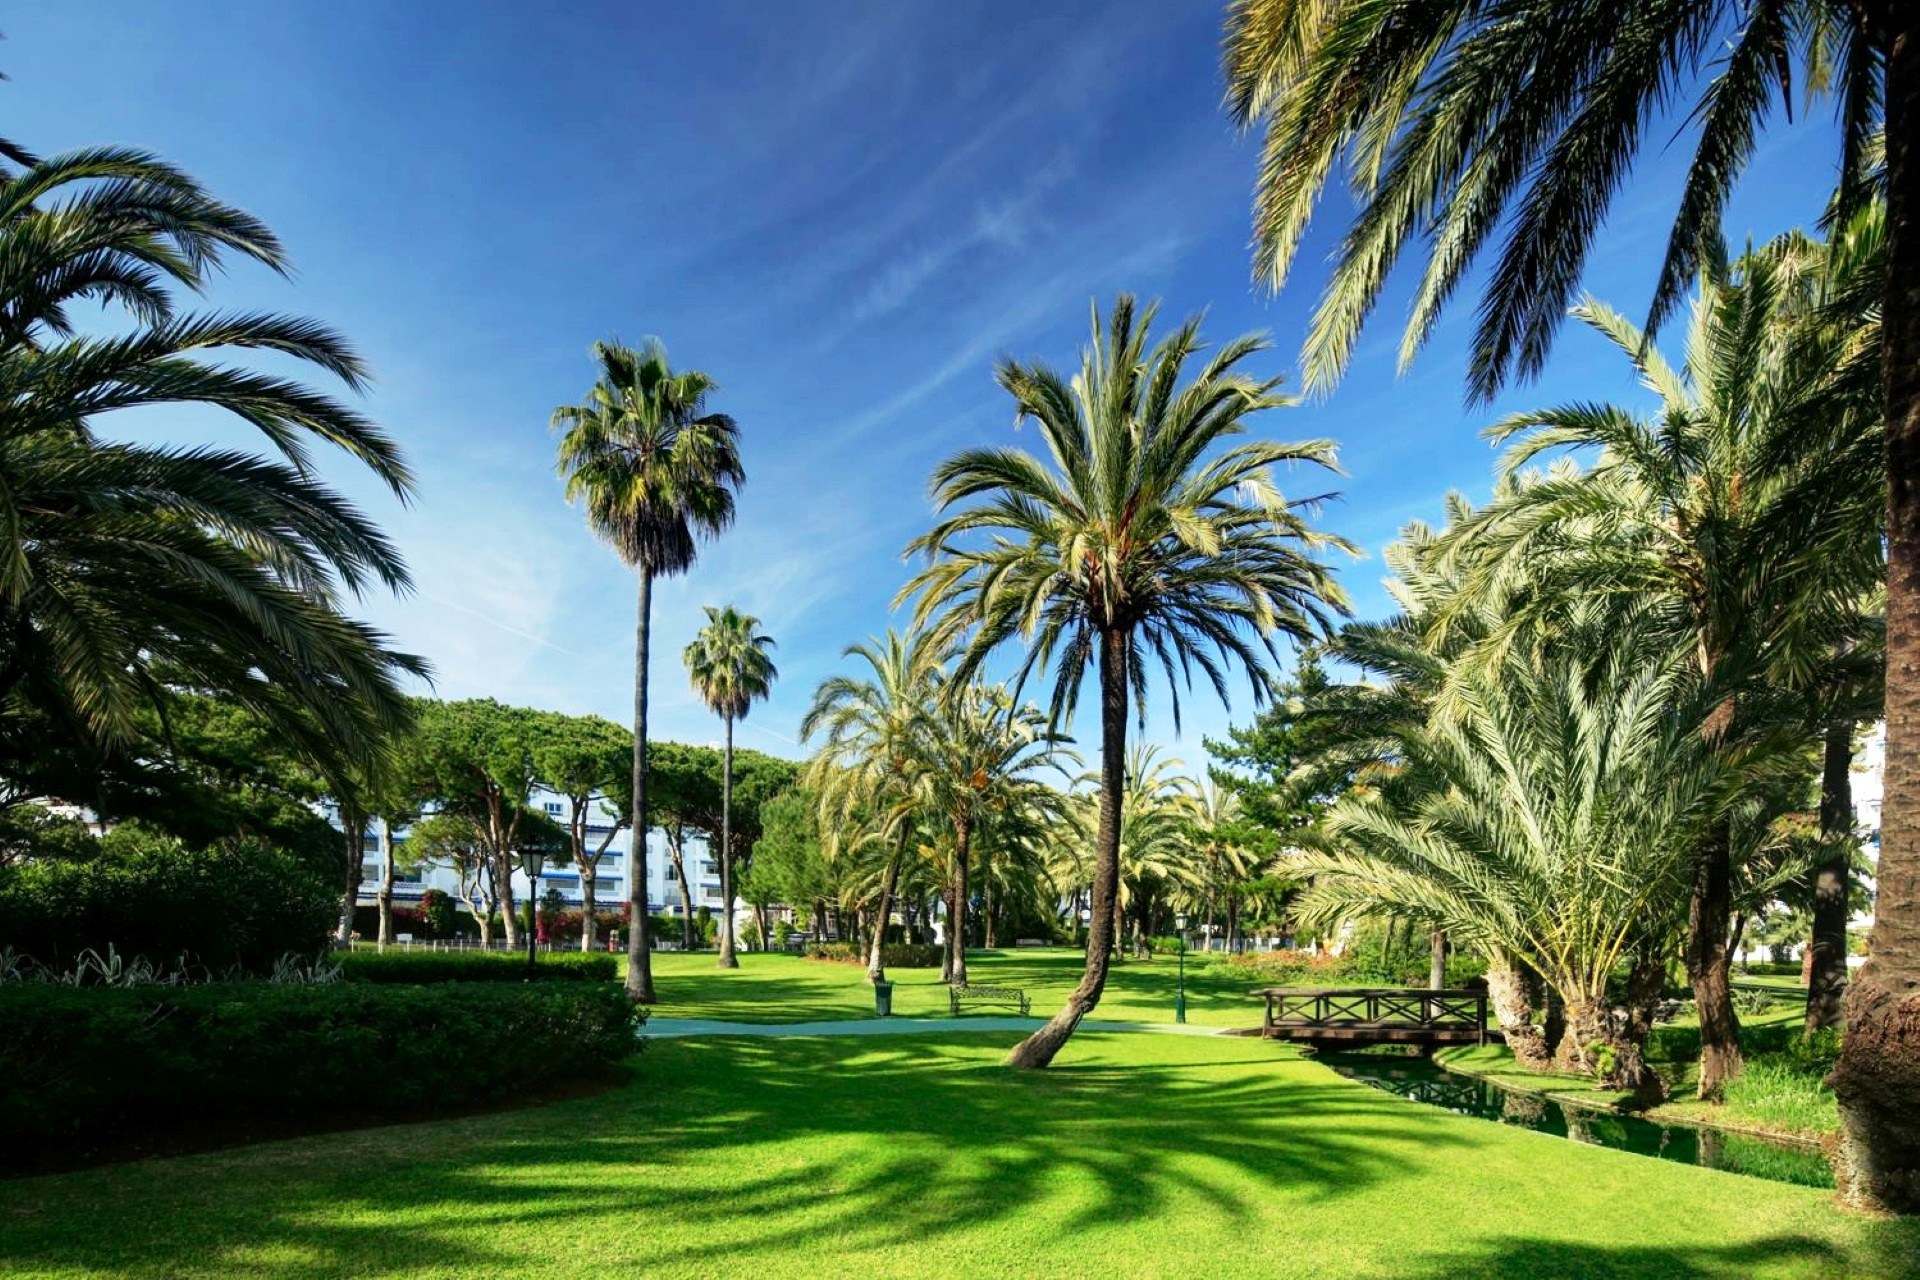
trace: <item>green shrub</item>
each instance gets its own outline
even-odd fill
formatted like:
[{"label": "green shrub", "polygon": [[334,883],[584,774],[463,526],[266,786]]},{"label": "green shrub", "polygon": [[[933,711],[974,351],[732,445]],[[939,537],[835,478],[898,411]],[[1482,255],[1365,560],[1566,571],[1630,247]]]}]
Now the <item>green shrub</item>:
[{"label": "green shrub", "polygon": [[[888,968],[923,968],[938,967],[942,961],[944,948],[935,944],[883,944],[881,954],[882,966]],[[806,958],[839,963],[865,964],[869,958],[865,949],[852,942],[811,943],[804,952]]]},{"label": "green shrub", "polygon": [[351,982],[398,984],[427,984],[451,982],[613,982],[620,975],[620,959],[612,954],[571,951],[542,952],[530,972],[523,952],[401,950],[377,951],[356,950],[340,956],[346,979]]},{"label": "green shrub", "polygon": [[489,984],[412,987],[349,983],[318,987],[238,983],[185,988],[101,989],[26,984],[0,988],[0,1137],[45,1139],[256,1116],[411,1115],[461,1107],[590,1073],[634,1053],[640,1012],[612,983],[542,988]]},{"label": "green shrub", "polygon": [[1753,961],[1737,967],[1740,971],[1753,976],[1800,977],[1803,972],[1803,964],[1799,961],[1778,962],[1774,961]]},{"label": "green shrub", "polygon": [[38,861],[0,869],[0,938],[15,950],[53,968],[69,968],[83,951],[105,954],[110,946],[122,957],[177,967],[183,963],[219,974],[237,967],[249,973],[269,973],[277,960],[290,953],[313,955],[323,950],[338,913],[337,886],[327,884],[294,855],[254,840],[239,840],[200,850],[136,824],[126,824],[101,839],[99,855],[89,862]]}]

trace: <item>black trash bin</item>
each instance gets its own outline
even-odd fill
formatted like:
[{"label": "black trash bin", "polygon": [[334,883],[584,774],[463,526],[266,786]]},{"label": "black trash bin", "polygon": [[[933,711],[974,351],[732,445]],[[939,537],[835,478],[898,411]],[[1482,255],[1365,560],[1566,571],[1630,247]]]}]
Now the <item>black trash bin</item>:
[{"label": "black trash bin", "polygon": [[875,1002],[877,1015],[881,1017],[891,1017],[891,1004],[894,984],[890,981],[881,980],[874,983]]}]

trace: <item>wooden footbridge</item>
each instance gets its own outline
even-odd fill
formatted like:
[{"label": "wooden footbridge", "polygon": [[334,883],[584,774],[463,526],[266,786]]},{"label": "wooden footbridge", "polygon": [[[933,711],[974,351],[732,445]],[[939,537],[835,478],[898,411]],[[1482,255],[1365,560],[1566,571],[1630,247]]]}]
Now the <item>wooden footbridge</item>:
[{"label": "wooden footbridge", "polygon": [[1262,1036],[1327,1048],[1354,1048],[1376,1044],[1450,1045],[1486,1043],[1489,1037],[1485,991],[1396,988],[1270,988],[1252,991],[1266,1002]]}]

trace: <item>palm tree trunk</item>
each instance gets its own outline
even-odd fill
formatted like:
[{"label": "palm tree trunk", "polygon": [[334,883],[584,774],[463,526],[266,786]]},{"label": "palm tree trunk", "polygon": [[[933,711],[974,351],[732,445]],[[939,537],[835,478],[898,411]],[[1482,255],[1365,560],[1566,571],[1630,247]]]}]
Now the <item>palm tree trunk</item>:
[{"label": "palm tree trunk", "polygon": [[731,796],[733,749],[733,717],[728,715],[723,718],[725,726],[723,762],[722,828],[719,861],[723,907],[720,931],[720,950],[717,964],[719,968],[739,968],[735,949],[731,833]]},{"label": "palm tree trunk", "polygon": [[652,973],[649,928],[646,840],[648,829],[646,797],[648,681],[652,568],[643,564],[639,572],[636,625],[631,834],[627,868],[629,913],[626,989],[631,1000],[651,1004],[657,1000]]},{"label": "palm tree trunk", "polygon": [[1496,955],[1491,959],[1486,976],[1490,1009],[1519,1065],[1531,1070],[1545,1070],[1550,1064],[1550,1057],[1541,1030],[1532,1022],[1532,1007],[1525,975],[1511,957]]},{"label": "palm tree trunk", "polygon": [[378,914],[378,946],[383,949],[394,941],[393,917],[393,903],[395,878],[394,857],[394,848],[391,822],[385,817],[381,817],[380,846],[382,863],[381,878],[377,894]]},{"label": "palm tree trunk", "polygon": [[1805,1033],[1809,1034],[1840,1025],[1847,978],[1847,904],[1853,847],[1854,818],[1850,782],[1853,723],[1841,722],[1827,726],[1824,743],[1820,818],[1821,836],[1828,845],[1828,857],[1815,871],[1812,929],[1806,971],[1808,987]]},{"label": "palm tree trunk", "polygon": [[895,849],[884,870],[875,916],[875,924],[871,944],[867,976],[870,983],[884,981],[883,947],[891,905],[897,886],[900,867],[906,851],[911,829],[904,825]]},{"label": "palm tree trunk", "polygon": [[335,937],[340,947],[351,945],[354,916],[359,890],[364,878],[364,846],[366,819],[343,808],[342,819],[347,847],[347,864],[346,879]]},{"label": "palm tree trunk", "polygon": [[1887,735],[1877,897],[1869,960],[1848,986],[1843,1050],[1832,1079],[1844,1128],[1834,1164],[1842,1202],[1861,1208],[1920,1213],[1920,983],[1920,151],[1920,5],[1860,1],[1885,54],[1886,240],[1887,281],[1882,301],[1883,378],[1889,489],[1886,706]]},{"label": "palm tree trunk", "polygon": [[1102,635],[1099,670],[1102,747],[1100,805],[1091,893],[1091,918],[1084,974],[1061,1011],[1014,1049],[1007,1062],[1014,1067],[1045,1068],[1071,1036],[1083,1018],[1098,1005],[1110,967],[1115,937],[1120,868],[1119,859],[1121,808],[1124,796],[1129,633],[1112,629]]},{"label": "palm tree trunk", "polygon": [[1433,929],[1430,934],[1430,944],[1429,989],[1436,990],[1445,989],[1446,981],[1447,932],[1443,929]]},{"label": "palm tree trunk", "polygon": [[1687,958],[1688,977],[1694,991],[1701,1033],[1701,1055],[1697,1095],[1702,1099],[1718,1099],[1726,1081],[1739,1074],[1743,1065],[1738,1019],[1732,1003],[1729,922],[1732,914],[1731,835],[1727,820],[1717,818],[1696,852],[1694,883],[1691,896]]},{"label": "palm tree trunk", "polygon": [[955,823],[955,860],[954,871],[950,975],[952,984],[964,986],[968,981],[966,961],[968,901],[969,897],[969,865],[971,845],[971,820],[963,819]]}]

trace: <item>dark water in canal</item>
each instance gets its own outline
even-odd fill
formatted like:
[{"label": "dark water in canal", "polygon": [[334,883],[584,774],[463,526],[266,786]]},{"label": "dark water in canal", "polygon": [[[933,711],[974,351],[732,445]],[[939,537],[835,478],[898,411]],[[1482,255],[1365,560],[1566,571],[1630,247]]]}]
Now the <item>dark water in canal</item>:
[{"label": "dark water in canal", "polygon": [[1778,1181],[1823,1188],[1835,1186],[1831,1169],[1819,1151],[1801,1145],[1692,1126],[1664,1125],[1638,1117],[1569,1108],[1535,1095],[1513,1092],[1473,1077],[1451,1073],[1425,1059],[1353,1054],[1326,1054],[1319,1059],[1340,1074],[1398,1095],[1467,1115],[1656,1158],[1688,1163]]}]

